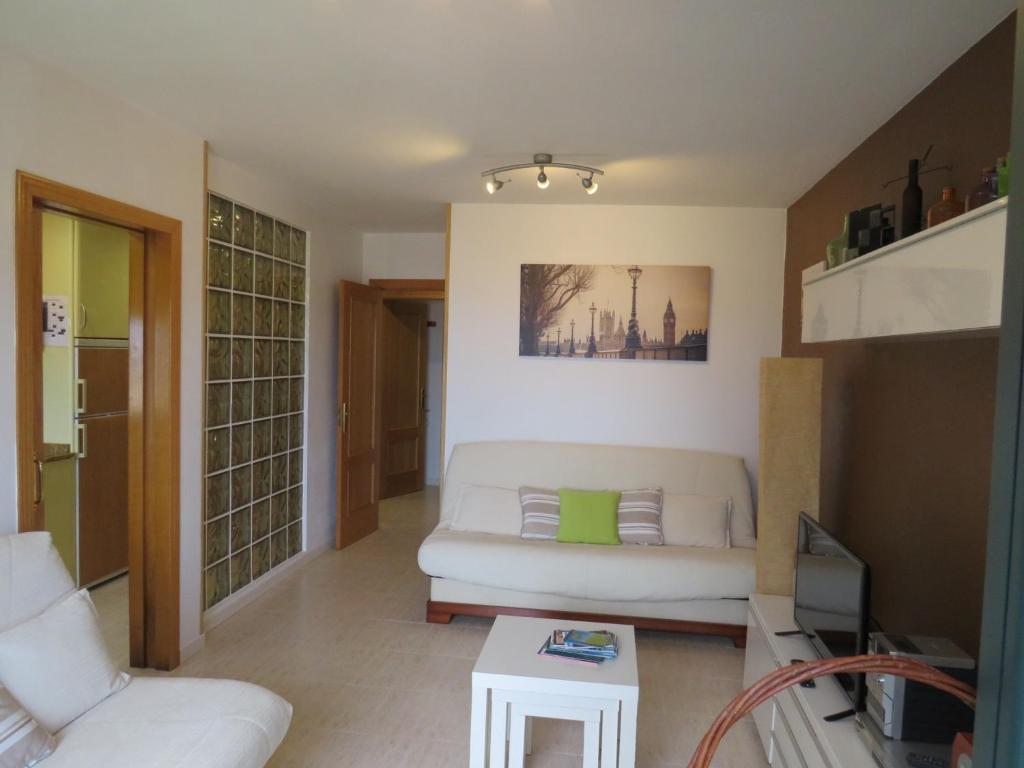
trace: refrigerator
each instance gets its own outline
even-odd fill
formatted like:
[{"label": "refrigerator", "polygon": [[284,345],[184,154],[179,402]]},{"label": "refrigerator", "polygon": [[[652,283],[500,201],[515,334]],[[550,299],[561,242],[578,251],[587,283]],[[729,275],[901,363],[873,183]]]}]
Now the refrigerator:
[{"label": "refrigerator", "polygon": [[83,587],[102,581],[126,571],[128,566],[128,412],[129,358],[127,340],[121,339],[75,338],[75,403],[74,414],[77,461],[77,523],[79,585]]}]

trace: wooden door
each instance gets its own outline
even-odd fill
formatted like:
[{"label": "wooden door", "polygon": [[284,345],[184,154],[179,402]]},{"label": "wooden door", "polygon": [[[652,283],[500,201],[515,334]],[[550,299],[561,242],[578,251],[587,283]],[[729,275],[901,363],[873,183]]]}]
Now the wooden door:
[{"label": "wooden door", "polygon": [[23,492],[19,497],[19,532],[45,530],[45,503],[43,497],[43,461],[47,455],[43,427],[43,379],[41,318],[43,226],[42,211],[32,200],[19,199],[18,204],[20,246],[17,253],[16,298],[19,327],[17,346],[17,369],[19,384],[16,418],[19,444],[17,476],[20,488],[32,488],[31,496]]},{"label": "wooden door", "polygon": [[423,490],[425,483],[425,431],[427,340],[427,309],[425,305],[408,302],[387,302],[383,313],[383,431],[382,499]]},{"label": "wooden door", "polygon": [[128,569],[128,414],[99,416],[78,420],[79,437],[77,470],[78,482],[79,579],[81,586],[86,586]]},{"label": "wooden door", "polygon": [[381,374],[380,355],[383,303],[381,290],[343,280],[340,285],[339,308],[338,407],[337,454],[338,468],[336,546],[340,549],[362,538],[377,529],[380,492],[381,427]]}]

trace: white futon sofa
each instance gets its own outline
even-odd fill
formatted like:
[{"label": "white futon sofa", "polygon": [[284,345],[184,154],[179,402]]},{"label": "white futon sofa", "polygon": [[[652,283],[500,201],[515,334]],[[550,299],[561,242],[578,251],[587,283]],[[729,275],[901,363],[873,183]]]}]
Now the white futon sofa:
[{"label": "white futon sofa", "polygon": [[[741,646],[745,643],[747,597],[755,590],[755,531],[749,478],[742,458],[704,451],[558,443],[506,441],[456,444],[445,474],[439,524],[419,548],[419,567],[432,578],[426,619],[443,624],[457,614],[490,616],[505,613],[548,616],[609,617],[643,628],[725,635]],[[664,546],[568,544],[521,539],[508,492],[526,486],[555,489],[625,490],[660,487],[665,494],[679,494],[698,502],[705,497],[731,498],[731,512],[728,524],[729,547],[684,546],[670,540],[668,520]],[[492,498],[501,500],[488,505],[480,489],[492,489]],[[468,502],[489,508],[459,509]]]},{"label": "white futon sofa", "polygon": [[[57,748],[39,764],[48,768],[258,768],[265,765],[287,733],[293,711],[289,702],[260,686],[232,680],[134,676],[128,684],[56,732]],[[76,590],[47,532],[0,536],[0,633],[38,615]]]}]

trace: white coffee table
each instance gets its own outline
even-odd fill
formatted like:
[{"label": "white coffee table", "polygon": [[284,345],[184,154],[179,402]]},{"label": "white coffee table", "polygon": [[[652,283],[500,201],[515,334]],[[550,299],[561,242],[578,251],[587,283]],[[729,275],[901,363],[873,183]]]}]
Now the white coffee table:
[{"label": "white coffee table", "polygon": [[[541,717],[582,721],[584,725],[584,768],[633,768],[635,763],[637,710],[639,690],[634,629],[628,625],[498,616],[472,672],[472,708],[469,768],[521,768],[530,749],[530,718]],[[619,656],[598,666],[578,665],[536,654],[555,628],[609,629],[619,637]]]}]

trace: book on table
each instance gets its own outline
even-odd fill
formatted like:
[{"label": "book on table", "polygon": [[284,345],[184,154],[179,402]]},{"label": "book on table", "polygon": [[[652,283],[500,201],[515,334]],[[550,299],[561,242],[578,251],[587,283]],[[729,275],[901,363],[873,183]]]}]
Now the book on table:
[{"label": "book on table", "polygon": [[554,631],[550,637],[546,639],[538,654],[557,658],[561,660],[596,665],[617,657],[618,651],[618,640],[614,633],[606,630],[595,630],[558,629]]}]

